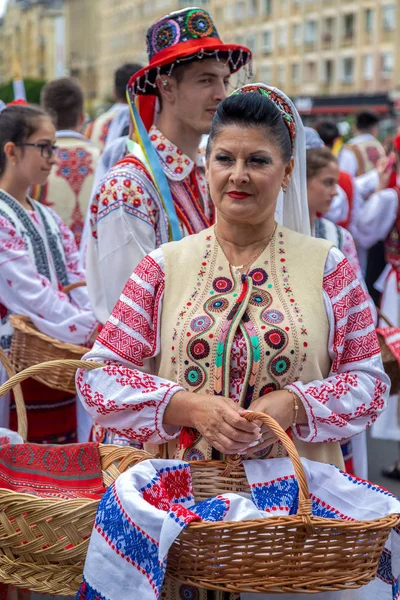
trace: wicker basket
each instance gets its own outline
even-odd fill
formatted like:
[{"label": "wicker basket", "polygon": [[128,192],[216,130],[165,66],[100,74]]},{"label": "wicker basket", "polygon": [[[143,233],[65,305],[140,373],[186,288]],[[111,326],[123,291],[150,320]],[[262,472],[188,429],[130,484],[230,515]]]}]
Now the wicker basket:
[{"label": "wicker basket", "polygon": [[[382,358],[384,368],[386,373],[390,379],[391,383],[391,394],[396,394],[400,392],[400,369],[398,361],[386,343],[385,338],[378,332],[377,332]],[[384,316],[378,309],[379,318],[386,322],[388,327],[393,328],[394,326],[386,316]]]},{"label": "wicker basket", "polygon": [[[237,522],[193,523],[183,530],[173,545],[168,555],[168,574],[178,581],[204,588],[234,592],[275,593],[314,593],[320,591],[335,591],[358,588],[366,584],[376,576],[380,556],[392,528],[400,523],[400,515],[394,515],[369,521],[346,521],[316,517],[312,515],[308,485],[300,459],[294,444],[283,430],[270,416],[257,413],[248,413],[247,419],[262,421],[280,438],[293,463],[299,486],[299,509],[297,515]],[[218,461],[200,461],[191,463],[196,502],[226,492],[250,492],[242,463],[230,460],[226,462]]]},{"label": "wicker basket", "polygon": [[[239,522],[191,523],[174,542],[168,554],[168,575],[178,581],[202,588],[226,591],[262,593],[336,591],[361,587],[375,577],[380,556],[391,529],[400,523],[400,516],[394,515],[369,521],[343,521],[312,516],[308,487],[304,471],[294,444],[283,430],[270,416],[249,412],[248,420],[262,420],[280,438],[293,463],[299,486],[299,510],[297,515]],[[51,500],[0,490],[0,581],[40,592],[58,594],[74,594],[80,585],[86,552],[98,502],[87,500]],[[191,463],[196,502],[226,492],[250,492],[240,459],[231,458],[226,461],[196,461]],[[151,456],[143,452],[115,446],[102,446],[100,450],[105,484],[109,485],[123,470]],[[14,377],[0,388],[1,396],[17,383],[39,371],[53,368],[55,364],[47,363],[32,367]],[[91,369],[103,366],[96,363],[73,361],[73,366]]]},{"label": "wicker basket", "polygon": [[[13,368],[17,373],[31,366],[49,361],[68,359],[78,360],[90,350],[85,347],[61,342],[42,333],[36,328],[28,317],[17,315],[10,315],[9,319],[14,329],[10,354],[10,361]],[[53,370],[45,372],[45,377],[40,371],[32,377],[51,388],[74,394],[76,393],[75,380],[75,369],[67,366],[55,366]]]},{"label": "wicker basket", "polygon": [[[37,592],[61,595],[75,595],[81,583],[85,558],[97,508],[98,501],[86,499],[75,499],[71,500],[40,498],[27,494],[0,489],[0,582]],[[110,445],[100,445],[103,482],[107,487],[123,472],[137,463],[150,457],[147,453],[130,448]],[[19,420],[18,432],[26,439],[26,416],[22,395],[18,383],[29,377],[37,375],[41,371],[47,372],[55,367],[74,369],[81,365],[80,361],[54,361],[53,363],[33,366],[13,377],[0,388],[0,397],[13,387]],[[95,363],[83,363],[86,368],[95,368],[103,365]]]}]

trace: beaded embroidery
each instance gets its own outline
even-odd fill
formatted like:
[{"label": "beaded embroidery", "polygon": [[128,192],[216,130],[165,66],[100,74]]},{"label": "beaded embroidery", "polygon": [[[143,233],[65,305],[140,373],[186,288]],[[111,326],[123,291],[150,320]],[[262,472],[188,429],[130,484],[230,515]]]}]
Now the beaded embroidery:
[{"label": "beaded embroidery", "polygon": [[280,112],[288,129],[291,141],[291,149],[293,155],[296,135],[296,126],[294,116],[290,104],[286,101],[284,97],[279,94],[277,90],[268,87],[261,84],[248,84],[239,89],[234,91],[231,95],[236,95],[248,93],[258,93],[266,97],[273,102]]}]

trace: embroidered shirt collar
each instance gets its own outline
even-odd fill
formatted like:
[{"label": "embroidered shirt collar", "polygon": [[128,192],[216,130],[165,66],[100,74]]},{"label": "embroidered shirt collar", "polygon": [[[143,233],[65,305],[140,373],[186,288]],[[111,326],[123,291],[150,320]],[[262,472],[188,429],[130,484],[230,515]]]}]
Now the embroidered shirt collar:
[{"label": "embroidered shirt collar", "polygon": [[56,133],[56,138],[76,138],[82,140],[87,141],[89,140],[82,135],[82,134],[76,131],[72,130],[58,130]]},{"label": "embroidered shirt collar", "polygon": [[[149,131],[150,139],[158,154],[165,174],[170,180],[177,181],[181,181],[189,176],[194,166],[194,162],[187,156],[174,144],[167,139],[158,129],[154,124]],[[196,162],[197,166],[204,167],[204,152],[199,151],[198,153]]]}]

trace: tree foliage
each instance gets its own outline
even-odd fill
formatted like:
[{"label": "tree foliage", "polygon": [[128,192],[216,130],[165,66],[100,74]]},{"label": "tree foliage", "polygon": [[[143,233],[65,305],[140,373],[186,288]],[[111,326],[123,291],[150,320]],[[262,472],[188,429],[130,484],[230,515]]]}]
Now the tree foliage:
[{"label": "tree foliage", "polygon": [[[43,80],[28,78],[23,80],[24,82],[27,100],[30,103],[36,104],[40,104],[40,94],[42,87],[47,83]],[[8,103],[13,101],[14,97],[12,81],[4,85],[0,86],[0,99],[7,104]]]}]

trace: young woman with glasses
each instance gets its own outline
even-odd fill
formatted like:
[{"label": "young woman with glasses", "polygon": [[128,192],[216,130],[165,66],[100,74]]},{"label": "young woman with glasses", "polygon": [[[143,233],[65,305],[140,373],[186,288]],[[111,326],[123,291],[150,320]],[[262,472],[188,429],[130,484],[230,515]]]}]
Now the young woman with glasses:
[{"label": "young woman with glasses", "polygon": [[[78,269],[78,254],[73,235],[52,209],[29,198],[29,188],[35,184],[44,184],[56,162],[55,129],[50,117],[38,107],[17,105],[6,107],[0,114],[0,347],[7,353],[11,346],[13,331],[9,318],[12,313],[29,317],[40,331],[64,342],[86,345],[95,337],[97,323],[89,303],[85,288],[79,288],[66,295],[61,291],[66,285],[86,279]],[[53,390],[29,379],[24,388],[29,420],[28,433],[31,442],[59,442],[76,441],[76,398]],[[0,425],[6,426],[9,417],[8,404],[2,399],[0,403]]]}]

